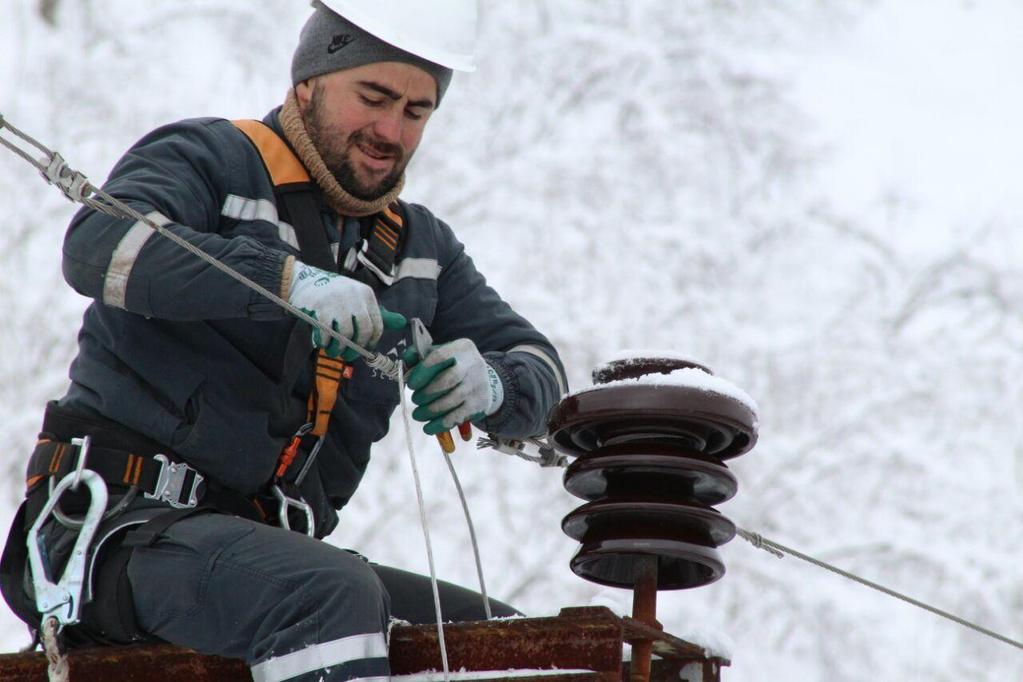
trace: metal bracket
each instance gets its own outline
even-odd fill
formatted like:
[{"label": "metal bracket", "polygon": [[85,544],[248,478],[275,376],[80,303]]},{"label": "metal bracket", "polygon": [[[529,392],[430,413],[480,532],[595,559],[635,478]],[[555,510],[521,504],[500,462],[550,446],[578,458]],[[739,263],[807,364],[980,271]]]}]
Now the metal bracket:
[{"label": "metal bracket", "polygon": [[513,455],[537,464],[542,467],[568,467],[568,458],[557,453],[548,443],[538,438],[529,438],[525,440],[519,440],[499,437],[489,433],[486,438],[479,438],[477,442],[477,448],[480,449],[488,447],[504,454]]},{"label": "metal bracket", "polygon": [[373,263],[367,255],[369,248],[369,240],[363,240],[361,247],[356,255],[357,261],[365,267],[383,282],[385,286],[389,286],[393,284],[394,280],[393,265],[391,274],[383,272],[377,265]]},{"label": "metal bracket", "polygon": [[[184,463],[171,462],[164,454],[157,454],[152,458],[162,463],[154,493],[144,493],[145,499],[152,499],[164,502],[177,509],[195,507],[198,503],[198,495],[200,486],[204,480],[204,476]],[[195,473],[191,488],[188,492],[188,500],[185,504],[180,502],[182,490],[189,470]]]}]

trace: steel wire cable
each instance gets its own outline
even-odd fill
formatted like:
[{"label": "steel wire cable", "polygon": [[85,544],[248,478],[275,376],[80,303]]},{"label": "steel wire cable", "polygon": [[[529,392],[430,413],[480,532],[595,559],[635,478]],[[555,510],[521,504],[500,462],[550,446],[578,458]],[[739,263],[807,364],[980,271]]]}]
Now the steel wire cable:
[{"label": "steel wire cable", "polygon": [[1017,641],[951,613],[844,570],[826,562],[766,538],[757,533],[739,528],[737,534],[755,547],[763,550],[779,558],[790,555],[843,577],[951,621],[957,624],[1014,647],[1023,650],[1023,642]]},{"label": "steel wire cable", "polygon": [[123,202],[92,185],[83,174],[69,168],[60,155],[54,152],[11,124],[0,113],[0,134],[6,128],[19,138],[30,144],[45,155],[45,163],[39,160],[10,140],[0,135],[0,143],[20,156],[40,171],[48,182],[57,185],[71,201],[83,204],[112,217],[133,220],[146,225],[159,234],[250,289],[279,306],[294,316],[318,329],[324,334],[355,351],[366,360],[367,364],[393,380],[397,380],[400,369],[397,363],[381,353],[370,352],[288,301],[237,271],[172,231],[154,221]]}]

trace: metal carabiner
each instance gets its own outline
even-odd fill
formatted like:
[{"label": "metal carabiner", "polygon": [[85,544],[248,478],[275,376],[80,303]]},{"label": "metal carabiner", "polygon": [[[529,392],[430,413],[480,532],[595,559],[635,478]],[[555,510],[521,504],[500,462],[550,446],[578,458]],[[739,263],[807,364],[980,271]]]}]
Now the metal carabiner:
[{"label": "metal carabiner", "polygon": [[303,500],[290,497],[284,493],[279,485],[274,484],[271,489],[274,496],[278,502],[278,518],[280,526],[287,530],[291,530],[288,512],[291,507],[301,511],[305,514],[307,526],[305,533],[310,537],[314,537],[315,527],[315,518],[314,513],[310,505]]},{"label": "metal carabiner", "polygon": [[[82,438],[73,438],[70,442],[72,446],[76,446],[78,450],[76,465],[73,473],[74,479],[70,487],[72,492],[77,492],[81,479],[82,472],[86,469],[86,463],[91,445],[91,436],[86,435]],[[106,520],[119,514],[126,509],[134,499],[138,491],[138,486],[131,486],[118,503],[104,513],[102,520]],[[57,521],[66,528],[73,530],[80,530],[87,519],[84,517],[79,519],[71,517],[64,513],[57,503],[52,512]],[[55,490],[55,477],[51,476],[48,481],[49,495],[53,497]]]},{"label": "metal carabiner", "polygon": [[[108,496],[106,484],[98,473],[88,469],[81,469],[66,475],[53,490],[47,502],[27,533],[27,547],[37,610],[42,614],[42,622],[52,617],[57,620],[58,632],[66,626],[79,622],[88,553],[89,548],[106,509]],[[82,526],[63,573],[55,584],[48,575],[43,559],[45,549],[39,536],[39,530],[56,507],[61,494],[83,481],[89,490],[91,498]]]},{"label": "metal carabiner", "polygon": [[307,456],[303,465],[295,479],[295,486],[300,486],[303,481],[309,472],[324,442],[325,435],[320,435]]}]

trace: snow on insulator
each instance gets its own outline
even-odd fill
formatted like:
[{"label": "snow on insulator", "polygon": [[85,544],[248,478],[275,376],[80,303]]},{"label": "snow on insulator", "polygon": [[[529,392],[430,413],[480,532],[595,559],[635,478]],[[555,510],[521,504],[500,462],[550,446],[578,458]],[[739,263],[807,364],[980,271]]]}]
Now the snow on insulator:
[{"label": "snow on insulator", "polygon": [[[754,427],[758,426],[759,418],[759,408],[755,400],[745,391],[726,379],[715,376],[702,366],[689,359],[671,358],[680,362],[690,363],[697,366],[677,368],[664,373],[657,372],[615,379],[576,390],[566,395],[568,397],[607,387],[632,385],[655,386],[676,386],[696,389],[729,397],[742,403],[754,415]],[[662,356],[643,355],[612,361],[595,369],[593,373],[596,382],[598,376],[605,376],[610,371],[645,367],[651,360]]]}]

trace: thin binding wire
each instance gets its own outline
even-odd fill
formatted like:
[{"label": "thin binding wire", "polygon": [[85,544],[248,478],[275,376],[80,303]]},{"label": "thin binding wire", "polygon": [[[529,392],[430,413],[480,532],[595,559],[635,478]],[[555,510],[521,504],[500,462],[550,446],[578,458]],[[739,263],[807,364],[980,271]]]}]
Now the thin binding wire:
[{"label": "thin binding wire", "polygon": [[443,625],[443,619],[434,559],[429,531],[429,527],[421,484],[415,457],[410,420],[405,393],[404,375],[399,371],[398,380],[403,421],[408,450],[415,487],[421,524],[423,530],[427,553],[436,616],[438,637],[443,670],[444,682],[450,682],[450,674]]},{"label": "thin binding wire", "polygon": [[471,541],[482,598],[485,616],[488,621],[493,618],[486,588],[476,533],[469,509],[468,504],[450,455],[445,453],[444,457],[458,494],[466,521]]}]

